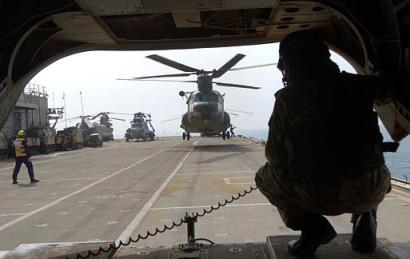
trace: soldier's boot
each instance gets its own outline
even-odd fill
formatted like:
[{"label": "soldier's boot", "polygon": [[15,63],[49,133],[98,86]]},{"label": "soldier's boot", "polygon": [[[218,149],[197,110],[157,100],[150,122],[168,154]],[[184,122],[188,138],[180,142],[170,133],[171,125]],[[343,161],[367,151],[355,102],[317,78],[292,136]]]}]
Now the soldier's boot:
[{"label": "soldier's boot", "polygon": [[376,212],[375,210],[371,210],[364,213],[357,215],[353,215],[353,233],[351,241],[352,248],[359,252],[366,253],[370,253],[374,251],[376,247],[376,235],[377,229]]},{"label": "soldier's boot", "polygon": [[297,256],[304,257],[312,256],[320,245],[328,243],[334,238],[337,234],[332,226],[326,218],[320,215],[313,215],[308,217],[303,224],[301,228],[301,235],[298,240],[293,240],[288,243],[288,252],[292,254]]}]

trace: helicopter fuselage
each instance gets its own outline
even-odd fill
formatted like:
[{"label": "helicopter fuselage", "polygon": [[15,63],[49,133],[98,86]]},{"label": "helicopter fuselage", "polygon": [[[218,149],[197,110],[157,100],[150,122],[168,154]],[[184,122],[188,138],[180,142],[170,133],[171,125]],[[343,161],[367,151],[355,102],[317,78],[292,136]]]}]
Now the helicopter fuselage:
[{"label": "helicopter fuselage", "polygon": [[126,138],[133,139],[143,139],[149,137],[150,133],[150,131],[146,125],[144,124],[142,125],[131,125],[131,128],[128,129],[126,134]]},{"label": "helicopter fuselage", "polygon": [[224,98],[218,91],[213,90],[209,91],[195,91],[190,94],[187,101],[188,107],[188,111],[183,116],[181,126],[187,133],[199,133],[207,135],[217,135],[227,130],[230,126],[230,117],[224,110]]},{"label": "helicopter fuselage", "polygon": [[[84,132],[88,131],[88,135],[92,133],[98,133],[101,137],[103,141],[109,141],[114,139],[113,132],[113,128],[110,127],[104,124],[93,122],[88,118],[86,117],[82,117],[81,123],[79,125],[80,130]],[[108,125],[113,125],[107,121]]]},{"label": "helicopter fuselage", "polygon": [[142,140],[149,139],[154,140],[155,136],[154,130],[153,129],[151,130],[148,125],[148,121],[146,120],[145,119],[144,115],[138,113],[134,115],[134,118],[132,122],[131,120],[131,128],[127,129],[126,133],[125,134],[126,141],[129,141],[129,139],[144,139]]}]

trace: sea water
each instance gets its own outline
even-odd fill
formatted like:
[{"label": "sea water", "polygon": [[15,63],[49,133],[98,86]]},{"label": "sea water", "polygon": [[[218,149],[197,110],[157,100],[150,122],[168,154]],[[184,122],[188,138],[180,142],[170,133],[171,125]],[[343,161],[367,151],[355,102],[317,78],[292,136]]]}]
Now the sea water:
[{"label": "sea water", "polygon": [[[399,179],[410,181],[410,136],[401,141],[397,152],[393,153],[388,152],[384,154],[385,156],[386,163],[391,173],[392,177]],[[242,135],[244,136],[266,141],[268,136],[268,129],[243,130],[238,129],[235,133],[238,135]],[[389,137],[387,132],[382,128],[382,133],[384,137],[385,141],[390,141],[390,137]]]}]

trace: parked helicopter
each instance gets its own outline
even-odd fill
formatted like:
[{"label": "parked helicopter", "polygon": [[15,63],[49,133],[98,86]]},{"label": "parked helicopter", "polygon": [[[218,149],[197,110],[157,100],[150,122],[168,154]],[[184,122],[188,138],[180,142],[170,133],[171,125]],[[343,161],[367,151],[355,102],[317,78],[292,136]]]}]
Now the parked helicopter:
[{"label": "parked helicopter", "polygon": [[155,130],[151,122],[151,115],[145,113],[139,112],[134,114],[133,120],[131,122],[131,128],[128,128],[125,134],[125,138],[127,142],[131,139],[137,139],[135,140],[141,139],[145,140],[147,139],[154,140],[155,138]]},{"label": "parked helicopter", "polygon": [[[272,64],[267,64],[236,68],[231,68],[246,56],[242,54],[237,54],[217,70],[210,71],[197,69],[177,62],[158,55],[151,55],[146,57],[150,59],[185,72],[186,73],[158,75],[150,76],[136,77],[129,79],[117,79],[120,80],[131,80],[154,81],[196,83],[198,87],[197,91],[188,92],[180,91],[179,95],[186,98],[188,107],[187,112],[183,115],[180,127],[184,130],[181,138],[189,140],[192,133],[199,133],[203,136],[221,135],[224,140],[230,137],[230,132],[227,130],[231,127],[230,116],[224,109],[224,95],[213,89],[213,84],[220,86],[241,88],[250,89],[260,89],[260,87],[229,83],[217,82],[213,81],[214,78],[218,78],[225,74],[227,71],[247,69],[274,65]],[[197,75],[197,81],[155,80],[149,80],[153,78],[180,77],[191,76],[189,75]]]},{"label": "parked helicopter", "polygon": [[[69,120],[77,119],[81,119],[81,122],[76,125],[83,133],[83,135],[88,136],[93,133],[98,133],[103,141],[108,141],[113,140],[113,130],[111,120],[125,121],[124,119],[116,118],[109,117],[109,114],[121,114],[123,113],[101,112],[95,115],[88,115],[80,116],[69,118]],[[94,120],[98,118],[100,116],[100,123],[92,122]]]}]

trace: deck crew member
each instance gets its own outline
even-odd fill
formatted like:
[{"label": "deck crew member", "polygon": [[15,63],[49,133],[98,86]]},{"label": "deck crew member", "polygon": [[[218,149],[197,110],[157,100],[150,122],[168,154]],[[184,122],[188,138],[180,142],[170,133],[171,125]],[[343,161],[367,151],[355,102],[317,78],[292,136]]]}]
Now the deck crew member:
[{"label": "deck crew member", "polygon": [[18,132],[16,140],[13,141],[13,147],[15,155],[15,167],[13,173],[12,180],[13,178],[13,184],[17,184],[18,183],[17,178],[19,172],[22,164],[24,163],[26,165],[31,182],[32,183],[39,182],[39,180],[35,179],[33,169],[33,165],[31,161],[31,153],[27,142],[26,135],[25,131],[22,130],[18,131]]},{"label": "deck crew member", "polygon": [[232,137],[236,137],[234,131],[235,128],[237,128],[233,125],[231,125],[229,129],[231,136]]},{"label": "deck crew member", "polygon": [[380,79],[376,77],[341,73],[338,67],[330,58],[330,53],[327,47],[313,30],[291,33],[280,42],[278,69],[282,72],[284,87],[275,94],[276,98],[274,110],[269,122],[270,129],[265,152],[267,163],[257,171],[255,180],[260,190],[278,210],[286,226],[292,229],[301,231],[301,237],[288,243],[288,252],[298,256],[311,256],[321,244],[329,243],[337,234],[329,222],[323,215],[337,215],[352,212],[353,234],[351,242],[352,248],[360,252],[372,252],[376,246],[376,209],[390,188],[390,174],[385,165],[382,147],[382,136],[379,131],[377,115],[373,110],[374,101],[379,95]]}]

